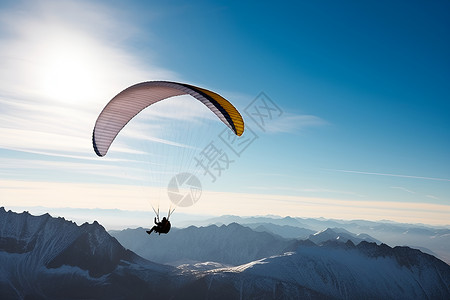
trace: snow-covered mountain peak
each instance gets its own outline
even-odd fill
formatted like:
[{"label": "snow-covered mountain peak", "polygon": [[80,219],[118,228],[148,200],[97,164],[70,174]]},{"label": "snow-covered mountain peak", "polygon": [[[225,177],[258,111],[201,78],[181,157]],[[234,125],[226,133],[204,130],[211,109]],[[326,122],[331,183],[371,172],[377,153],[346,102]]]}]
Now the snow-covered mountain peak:
[{"label": "snow-covered mountain peak", "polygon": [[[350,241],[345,244],[331,241],[321,246],[313,245],[300,246],[297,251],[258,260],[235,267],[212,270],[204,273],[205,282],[209,283],[208,294],[211,295],[224,293],[223,287],[228,287],[227,293],[233,290],[241,298],[257,298],[257,295],[270,295],[269,298],[286,299],[310,298],[331,299],[361,299],[365,298],[386,299],[447,299],[450,295],[450,267],[441,261],[431,256],[406,247],[399,247],[391,248],[386,245],[377,245],[373,243],[363,242],[356,246]],[[210,285],[220,280],[221,285]],[[411,264],[404,264],[403,260],[407,260]]]},{"label": "snow-covered mountain peak", "polygon": [[340,242],[345,243],[350,240],[356,245],[363,241],[373,242],[376,243],[380,243],[379,241],[373,238],[366,234],[360,234],[356,235],[342,228],[327,228],[327,229],[314,233],[309,236],[309,240],[310,240],[319,245],[325,242],[330,241],[336,241]]},{"label": "snow-covered mountain peak", "polygon": [[[160,291],[151,291],[155,287],[148,281],[153,275],[155,280],[161,277],[169,276],[173,268],[152,263],[127,250],[114,238],[110,236],[98,222],[88,223],[78,226],[74,223],[60,218],[53,218],[48,214],[33,216],[27,212],[17,213],[0,209],[0,299],[23,299],[27,298],[48,299],[63,299],[70,298],[85,299],[89,298],[102,299],[112,299],[137,298],[143,290],[147,296],[151,294],[158,298],[163,298]],[[164,296],[168,291],[163,291]],[[133,290],[133,285],[137,290]]]},{"label": "snow-covered mountain peak", "polygon": [[88,223],[79,226],[62,218],[53,218],[48,214],[37,216],[32,216],[28,212],[16,213],[2,209],[0,213],[0,251],[17,254],[26,254],[34,260],[26,262],[32,274],[33,268],[36,272],[42,267],[53,269],[65,266],[72,266],[88,271],[91,276],[99,277],[114,270],[122,259],[131,261],[137,256],[124,248],[116,239],[110,236],[98,222]]}]

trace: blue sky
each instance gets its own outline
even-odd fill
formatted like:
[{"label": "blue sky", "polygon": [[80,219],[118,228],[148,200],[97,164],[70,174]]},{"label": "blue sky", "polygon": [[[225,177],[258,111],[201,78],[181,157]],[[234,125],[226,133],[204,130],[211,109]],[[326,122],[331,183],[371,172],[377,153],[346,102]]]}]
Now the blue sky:
[{"label": "blue sky", "polygon": [[[271,214],[348,219],[392,220],[411,223],[449,224],[450,214],[450,85],[450,22],[447,16],[450,4],[446,1],[427,3],[420,1],[332,1],[287,3],[223,1],[160,2],[156,1],[3,1],[0,7],[1,60],[0,65],[0,190],[2,206],[27,208],[32,206],[151,210],[144,196],[150,192],[140,179],[158,181],[155,175],[147,175],[141,164],[129,161],[141,159],[139,138],[153,125],[142,118],[136,127],[127,128],[106,158],[98,158],[93,151],[90,138],[96,116],[114,95],[132,84],[149,80],[169,80],[190,83],[216,91],[232,102],[241,112],[248,126],[257,137],[239,157],[227,152],[234,161],[214,183],[202,177],[204,193],[198,203],[182,212],[201,214]],[[262,91],[283,113],[270,119],[262,130],[246,113]],[[208,133],[198,133],[195,140],[202,149],[211,141],[222,146],[219,134],[224,128],[215,122]],[[163,146],[147,142],[146,149],[167,153]],[[210,121],[206,111],[192,116]],[[147,136],[164,138],[164,134],[153,132]]]}]

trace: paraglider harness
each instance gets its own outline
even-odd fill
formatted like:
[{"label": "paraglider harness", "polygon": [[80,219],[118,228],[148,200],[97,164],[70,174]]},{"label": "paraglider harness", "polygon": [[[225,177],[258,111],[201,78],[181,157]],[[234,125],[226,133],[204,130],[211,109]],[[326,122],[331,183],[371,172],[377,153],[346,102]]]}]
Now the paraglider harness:
[{"label": "paraglider harness", "polygon": [[159,207],[157,213],[153,207],[152,207],[156,215],[154,219],[155,226],[150,230],[146,231],[149,235],[154,231],[158,233],[159,235],[162,233],[166,234],[170,231],[171,227],[171,224],[169,220],[171,214],[174,212],[175,208],[173,210],[169,209],[168,215],[167,219],[165,216],[160,222],[159,215]]}]

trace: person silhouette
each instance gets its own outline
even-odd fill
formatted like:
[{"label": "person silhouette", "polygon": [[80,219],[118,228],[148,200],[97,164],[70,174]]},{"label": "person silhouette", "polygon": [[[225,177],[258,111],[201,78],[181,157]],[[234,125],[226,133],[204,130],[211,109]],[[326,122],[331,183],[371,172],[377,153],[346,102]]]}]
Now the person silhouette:
[{"label": "person silhouette", "polygon": [[171,227],[171,224],[169,220],[165,217],[160,221],[162,222],[157,222],[156,216],[154,220],[155,226],[153,226],[151,230],[146,231],[149,235],[154,231],[160,234],[162,233],[166,234],[170,231]]}]

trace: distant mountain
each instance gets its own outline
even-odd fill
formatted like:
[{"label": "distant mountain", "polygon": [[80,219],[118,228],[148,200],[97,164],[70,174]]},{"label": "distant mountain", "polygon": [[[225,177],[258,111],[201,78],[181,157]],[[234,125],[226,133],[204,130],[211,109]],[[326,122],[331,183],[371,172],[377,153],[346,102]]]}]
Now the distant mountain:
[{"label": "distant mountain", "polygon": [[243,225],[251,228],[256,231],[261,232],[267,232],[275,234],[285,238],[296,239],[304,239],[308,238],[312,234],[316,232],[309,229],[287,225],[279,225],[268,223],[248,223]]},{"label": "distant mountain", "polygon": [[[252,217],[242,217],[227,215],[225,216],[210,218],[205,220],[185,222],[180,225],[190,224],[206,226],[212,224],[227,224],[234,222],[254,228],[253,224],[263,223],[278,226],[286,226],[299,228],[313,231],[307,235],[315,232],[322,231],[328,228],[341,228],[346,230],[355,234],[367,234],[377,240],[392,246],[406,246],[421,249],[427,253],[435,255],[450,265],[450,228],[441,228],[415,224],[406,224],[387,221],[378,221],[354,220],[350,221],[338,220],[333,220],[321,218],[316,219],[310,218],[299,218],[270,216]],[[289,233],[286,237],[279,232],[273,231],[272,232],[288,238],[296,238]],[[267,233],[271,231],[265,225]]]},{"label": "distant mountain", "polygon": [[272,224],[282,226],[288,226],[297,227],[310,228],[304,224],[296,218],[288,217],[266,216],[261,216],[243,217],[231,215],[224,215],[219,217],[209,218],[205,220],[200,220],[185,222],[180,224],[181,227],[193,225],[198,226],[206,226],[214,224],[219,226],[223,225],[227,225],[233,223],[237,223],[242,225],[259,223]]},{"label": "distant mountain", "polygon": [[[143,294],[165,296],[169,290],[163,288],[159,288],[157,283],[164,282],[171,284],[170,277],[176,270],[168,266],[159,265],[148,261],[127,250],[108,234],[103,227],[96,222],[79,226],[62,218],[53,218],[47,214],[40,216],[33,216],[26,212],[19,214],[7,211],[0,207],[0,299],[22,299],[27,298],[58,299],[133,299],[139,297]],[[147,282],[150,276],[154,285]]]},{"label": "distant mountain", "polygon": [[320,245],[325,242],[330,241],[336,241],[340,242],[345,243],[350,240],[356,245],[363,241],[372,242],[377,244],[381,244],[381,242],[373,238],[366,234],[354,234],[342,228],[327,228],[327,229],[310,235],[308,239],[315,243],[315,244]]},{"label": "distant mountain", "polygon": [[270,257],[232,268],[221,268],[205,272],[196,280],[183,287],[184,294],[195,295],[199,299],[203,298],[220,299],[450,299],[450,266],[431,256],[406,247],[398,247],[392,248],[383,244],[379,246],[374,243],[362,242],[356,247],[350,240],[346,243],[328,242],[319,247],[307,241],[302,243],[294,252],[289,252],[282,255]]},{"label": "distant mountain", "polygon": [[160,263],[176,265],[187,263],[211,261],[231,265],[237,265],[249,262],[258,259],[282,253],[284,249],[295,243],[295,240],[285,239],[279,236],[266,232],[258,232],[236,223],[230,223],[232,224],[220,226],[212,225],[205,227],[197,227],[193,226],[182,229],[176,229],[165,235],[161,235],[153,234],[149,236],[143,228],[134,229],[130,229],[122,231],[110,231],[110,234],[118,239],[120,243],[146,259]]},{"label": "distant mountain", "polygon": [[376,222],[356,220],[354,221],[341,221],[339,226],[336,226],[357,234],[362,233],[368,234],[372,237],[381,241],[391,246],[407,246],[424,250],[428,253],[435,255],[439,258],[450,264],[450,228],[438,228],[422,225],[405,224],[390,222]]}]

